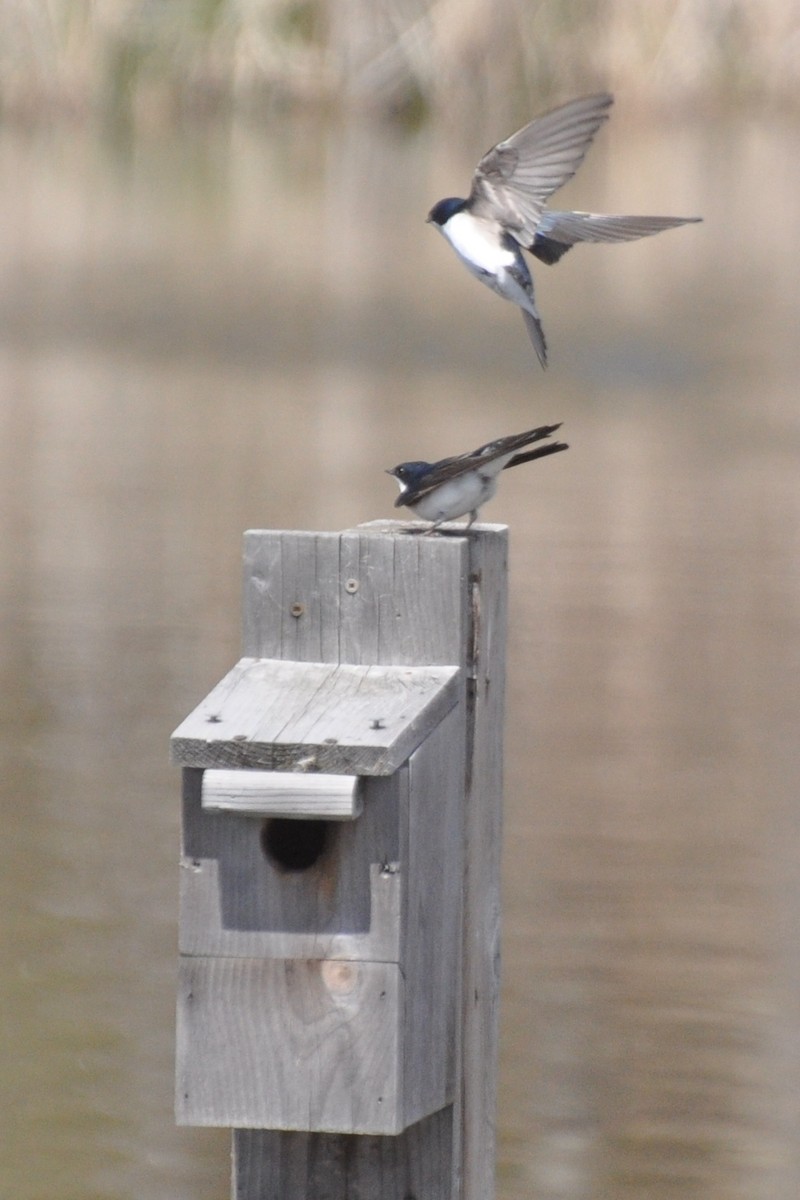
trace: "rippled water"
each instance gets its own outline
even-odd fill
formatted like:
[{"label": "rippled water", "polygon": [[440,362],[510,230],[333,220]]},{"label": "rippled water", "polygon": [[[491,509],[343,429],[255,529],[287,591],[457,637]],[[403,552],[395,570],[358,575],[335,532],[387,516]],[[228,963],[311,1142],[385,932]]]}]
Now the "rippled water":
[{"label": "rippled water", "polygon": [[1,685],[3,725],[3,1123],[0,1192],[18,1200],[227,1196],[227,1134],[175,1129],[172,1114],[178,776],[167,764],[168,733],[238,656],[240,533],[249,526],[338,529],[390,514],[395,491],[381,469],[405,458],[434,458],[543,421],[563,420],[570,453],[510,474],[487,516],[511,524],[504,975],[498,1157],[499,1200],[794,1199],[800,1190],[797,930],[800,917],[797,723],[800,575],[797,129],[777,118],[673,128],[636,128],[618,116],[568,192],[576,206],[704,214],[705,224],[630,247],[582,248],[536,278],[553,365],[540,373],[516,312],[476,285],[422,220],[431,202],[465,184],[478,146],[462,150],[435,131],[408,137],[355,121],[326,133],[301,125],[111,145],[77,131],[0,138],[0,321]]}]

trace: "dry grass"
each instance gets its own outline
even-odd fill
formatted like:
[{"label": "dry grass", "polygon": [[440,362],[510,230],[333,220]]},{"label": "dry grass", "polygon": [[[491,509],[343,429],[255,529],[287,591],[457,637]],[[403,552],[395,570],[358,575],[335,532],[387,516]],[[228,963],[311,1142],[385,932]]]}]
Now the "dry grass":
[{"label": "dry grass", "polygon": [[499,119],[539,101],[600,85],[622,88],[645,104],[664,108],[760,101],[792,105],[800,95],[800,11],[795,0],[602,0],[310,0],[51,0],[4,0],[0,8],[0,104],[7,119],[57,110],[122,119],[144,119],[252,106],[301,104],[368,106],[418,119],[432,112],[469,123],[482,110]]}]

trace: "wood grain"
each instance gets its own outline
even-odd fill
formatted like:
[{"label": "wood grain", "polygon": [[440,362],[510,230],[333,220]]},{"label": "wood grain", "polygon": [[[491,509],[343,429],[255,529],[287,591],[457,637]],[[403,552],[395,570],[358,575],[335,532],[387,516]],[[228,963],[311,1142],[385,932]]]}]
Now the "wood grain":
[{"label": "wood grain", "polygon": [[391,1134],[403,1130],[400,1028],[397,1015],[402,1012],[402,974],[397,964],[234,958],[183,958],[180,965],[177,1037],[180,1068],[176,1080],[176,1117],[181,1124]]},{"label": "wood grain", "polygon": [[359,665],[246,658],[241,659],[171,736],[172,762],[186,767],[313,771],[358,775],[389,775],[401,766],[429,732],[456,703],[460,694],[458,667]]},{"label": "wood grain", "polygon": [[367,665],[428,666],[460,664],[469,614],[462,594],[468,570],[468,550],[466,537],[409,537],[401,524],[382,523],[339,533],[250,531],[244,535],[243,626],[243,654],[252,657]]},{"label": "wood grain", "polygon": [[463,917],[464,932],[461,974],[462,1000],[459,1077],[461,1090],[456,1106],[457,1136],[461,1138],[460,1155],[462,1175],[460,1196],[465,1200],[492,1200],[495,1179],[498,1029],[500,982],[502,807],[508,555],[506,528],[473,526],[470,548],[471,651],[469,661],[467,778],[464,825],[466,862]]},{"label": "wood grain", "polygon": [[204,770],[202,780],[201,803],[204,811],[226,812],[255,817],[280,817],[286,819],[337,820],[355,820],[363,811],[363,790],[358,776],[305,773],[270,772],[246,770]]},{"label": "wood grain", "polygon": [[[427,727],[396,773],[364,780],[364,811],[357,821],[337,823],[335,851],[307,872],[256,885],[274,868],[265,859],[257,820],[201,810],[201,769],[185,769],[178,1109],[216,1124],[212,1093],[223,1094],[225,1116],[251,1126],[251,1105],[260,1105],[264,1124],[288,1123],[297,1132],[236,1129],[233,1195],[238,1200],[390,1197],[394,1200],[490,1200],[493,1193],[499,943],[499,877],[507,543],[505,527],[475,525],[469,534],[411,538],[402,524],[378,523],[340,534],[251,531],[245,535],[243,651],[247,658],[364,668],[452,669],[453,706],[427,710]],[[346,767],[361,743],[351,736],[330,772],[361,773]],[[273,1048],[273,1059],[254,1067],[248,1048],[264,1036]],[[232,1056],[238,1067],[213,1087],[214,1065]],[[391,1096],[381,1133],[375,1120],[376,1095]],[[205,1070],[190,1060],[197,1044],[209,1046]],[[332,998],[327,985],[338,978],[352,999]],[[375,763],[387,748],[374,738],[368,744]],[[307,720],[302,736],[320,736],[320,724]],[[342,1090],[342,1063],[351,1062],[348,1089]],[[220,1011],[231,1013],[223,1032],[215,1027]],[[227,742],[239,765],[242,740]],[[313,1118],[325,1132],[303,1132]],[[297,1063],[304,1083],[291,1089]],[[433,1103],[439,1107],[414,1122]]]},{"label": "wood grain", "polygon": [[[432,732],[404,769],[388,780],[364,780],[368,800],[361,819],[335,831],[344,838],[318,866],[293,877],[264,861],[256,822],[235,812],[211,813],[198,806],[196,771],[189,774],[185,827],[192,857],[184,859],[181,934],[182,961],[178,1043],[180,1120],[193,1124],[262,1125],[277,1129],[308,1129],[311,1121],[325,1121],[317,1128],[362,1133],[395,1133],[453,1101],[455,1055],[463,842],[461,825],[465,732],[462,712],[456,709]],[[392,1024],[391,1077],[379,1076],[380,1100],[365,1084],[359,1057],[375,1042],[374,990],[367,989],[362,1002],[350,1012],[346,1042],[323,1005],[298,1007],[299,984],[290,1004],[281,973],[258,972],[254,963],[306,963],[301,985],[313,991],[312,961],[323,971],[392,964],[400,969],[389,994],[381,996],[381,1035]],[[292,1069],[304,1046],[313,1046],[316,1074]],[[269,1022],[252,1015],[267,1006],[271,1015]],[[310,1106],[309,1096],[325,1098],[325,1105]],[[304,911],[303,933],[292,932]]]},{"label": "wood grain", "polygon": [[455,1088],[455,1059],[458,1034],[461,913],[464,859],[463,824],[465,724],[459,713],[451,713],[410,760],[407,853],[401,860],[406,865],[403,895],[403,970],[406,985],[404,1015],[405,1125],[415,1123],[420,1117],[453,1100]]},{"label": "wood grain", "polygon": [[401,827],[408,794],[408,767],[403,768],[392,776],[363,779],[364,810],[358,820],[328,825],[328,846],[312,868],[296,872],[284,870],[264,852],[263,832],[265,823],[231,813],[203,811],[201,800],[202,770],[184,770],[179,940],[181,954],[256,957],[336,958],[399,962],[401,942]]},{"label": "wood grain", "polygon": [[306,1200],[435,1200],[452,1200],[452,1107],[448,1107],[395,1136],[370,1136],[348,1137],[326,1134],[280,1133],[267,1130],[239,1129],[233,1134],[233,1195],[241,1200],[285,1200],[302,1197]]}]

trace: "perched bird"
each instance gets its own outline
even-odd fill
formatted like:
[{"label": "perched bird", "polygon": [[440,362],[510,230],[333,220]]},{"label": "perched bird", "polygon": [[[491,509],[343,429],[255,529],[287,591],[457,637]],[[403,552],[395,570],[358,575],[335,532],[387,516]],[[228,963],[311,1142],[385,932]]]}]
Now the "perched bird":
[{"label": "perched bird", "polygon": [[606,119],[614,98],[607,92],[575,99],[540,116],[484,155],[474,173],[469,198],[444,198],[432,207],[427,219],[440,230],[471,273],[499,295],[520,307],[529,335],[543,368],[547,362],[546,344],[535,300],[532,277],[521,251],[523,247],[547,265],[557,262],[576,242],[613,242],[639,239],[701,218],[608,215],[580,212],[561,212],[545,209],[546,200],[576,173],[599,127]]},{"label": "perched bird", "polygon": [[473,451],[432,463],[417,461],[402,463],[387,472],[398,480],[400,492],[394,506],[408,506],[418,517],[433,523],[427,533],[432,533],[444,522],[469,514],[468,528],[477,517],[479,508],[495,495],[501,470],[568,449],[567,443],[552,442],[528,451],[525,447],[549,437],[560,428],[560,423],[504,437],[488,443]]}]

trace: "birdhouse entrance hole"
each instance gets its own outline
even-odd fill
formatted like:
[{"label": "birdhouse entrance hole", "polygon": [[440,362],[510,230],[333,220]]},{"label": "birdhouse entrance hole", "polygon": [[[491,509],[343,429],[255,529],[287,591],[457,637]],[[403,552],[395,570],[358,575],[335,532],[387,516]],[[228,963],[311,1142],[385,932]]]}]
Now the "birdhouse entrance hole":
[{"label": "birdhouse entrance hole", "polygon": [[309,869],[317,863],[329,845],[332,837],[332,822],[317,820],[274,818],[264,821],[261,832],[262,849],[267,858],[284,872],[301,872]]}]

